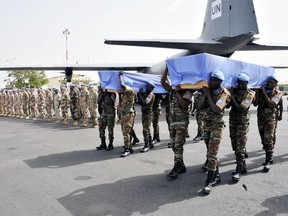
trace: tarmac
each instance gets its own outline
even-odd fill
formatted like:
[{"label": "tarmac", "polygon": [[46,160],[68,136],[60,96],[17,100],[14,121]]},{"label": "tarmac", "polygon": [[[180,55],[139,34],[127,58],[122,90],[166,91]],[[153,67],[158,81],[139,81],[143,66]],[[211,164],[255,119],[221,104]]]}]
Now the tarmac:
[{"label": "tarmac", "polygon": [[157,143],[153,149],[146,153],[139,153],[143,145],[141,114],[137,105],[138,113],[135,124],[135,131],[141,141],[134,148],[134,153],[126,158],[121,158],[120,154],[123,149],[123,138],[120,125],[115,126],[114,151],[96,151],[95,147],[100,144],[98,128],[83,128],[67,125],[57,124],[53,122],[26,120],[7,117],[0,117],[0,197],[0,216],[131,216],[139,215],[168,216],[180,215],[211,216],[243,216],[247,215],[264,216],[288,215],[288,189],[287,185],[288,173],[288,149],[287,145],[288,135],[288,127],[287,98],[284,96],[284,107],[283,120],[278,122],[277,133],[277,141],[275,147],[274,162],[269,173],[262,173],[262,166],[265,156],[258,133],[257,124],[256,108],[251,108],[250,130],[248,136],[247,148],[249,156],[247,160],[248,174],[242,176],[238,183],[232,182],[231,173],[236,167],[234,154],[231,148],[228,123],[228,110],[224,118],[227,123],[220,146],[219,155],[219,163],[222,183],[213,188],[210,195],[205,195],[201,192],[207,176],[200,170],[205,160],[206,147],[203,141],[193,143],[197,128],[195,117],[190,117],[189,132],[190,136],[184,147],[184,161],[188,171],[174,180],[167,179],[166,174],[173,168],[173,151],[167,147],[169,135],[164,112],[160,121],[160,134],[161,142]]}]

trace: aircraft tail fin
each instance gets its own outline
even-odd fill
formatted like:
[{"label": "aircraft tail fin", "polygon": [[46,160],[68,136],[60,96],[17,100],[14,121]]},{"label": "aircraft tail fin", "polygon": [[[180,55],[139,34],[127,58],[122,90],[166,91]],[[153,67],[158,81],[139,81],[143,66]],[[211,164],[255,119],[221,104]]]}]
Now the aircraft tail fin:
[{"label": "aircraft tail fin", "polygon": [[256,34],[259,34],[258,27],[254,7],[253,0],[208,0],[207,8],[201,36],[199,37],[202,39],[216,39],[227,36],[233,36],[245,33],[252,32]]}]

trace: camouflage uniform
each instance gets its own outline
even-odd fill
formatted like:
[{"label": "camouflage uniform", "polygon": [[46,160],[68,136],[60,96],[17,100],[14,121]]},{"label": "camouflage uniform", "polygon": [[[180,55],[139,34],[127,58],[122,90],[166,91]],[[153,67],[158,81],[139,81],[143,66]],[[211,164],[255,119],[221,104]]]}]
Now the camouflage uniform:
[{"label": "camouflage uniform", "polygon": [[67,92],[67,88],[65,87],[61,87],[61,91],[60,106],[62,112],[63,122],[64,124],[68,124],[68,112],[70,105],[70,100],[69,96]]},{"label": "camouflage uniform", "polygon": [[28,90],[24,90],[22,94],[23,104],[23,109],[24,117],[29,118],[29,95],[27,91]]},{"label": "camouflage uniform", "polygon": [[135,113],[134,109],[135,95],[136,95],[133,89],[128,87],[127,86],[125,91],[121,94],[120,98],[120,102],[121,122],[121,126],[122,132],[124,139],[124,148],[126,149],[130,149],[132,148],[131,141],[130,137],[131,131],[133,128]]},{"label": "camouflage uniform", "polygon": [[3,116],[4,114],[4,94],[2,90],[0,92],[0,116]]},{"label": "camouflage uniform", "polygon": [[24,117],[23,106],[24,103],[23,98],[23,94],[24,90],[20,90],[18,91],[19,99],[19,104],[18,102],[19,109],[18,107],[19,113],[19,118],[23,119],[22,118]]},{"label": "camouflage uniform", "polygon": [[257,110],[258,125],[258,129],[260,134],[261,140],[261,142],[266,153],[273,154],[274,147],[275,143],[275,132],[278,115],[278,111],[277,106],[282,99],[282,93],[278,90],[274,90],[270,92],[267,92],[267,95],[270,99],[271,100],[275,102],[276,106],[274,107],[268,107],[262,94],[259,95],[259,102]]},{"label": "camouflage uniform", "polygon": [[151,144],[152,140],[151,134],[150,131],[150,127],[152,122],[153,108],[152,110],[155,99],[155,97],[154,93],[151,92],[150,94],[144,93],[139,93],[137,94],[141,94],[143,99],[145,100],[145,104],[144,102],[141,107],[142,115],[142,123],[143,131],[142,129],[144,140],[145,145]]},{"label": "camouflage uniform", "polygon": [[230,136],[232,148],[235,153],[237,165],[241,165],[242,169],[246,169],[245,158],[245,151],[247,139],[247,134],[249,130],[249,124],[250,114],[249,110],[250,106],[253,101],[255,96],[255,92],[249,89],[245,90],[243,90],[235,89],[233,95],[234,98],[237,104],[241,105],[242,108],[241,111],[237,111],[232,105],[232,107],[229,114],[229,126]]},{"label": "camouflage uniform", "polygon": [[47,115],[47,119],[49,122],[52,118],[53,102],[53,95],[51,91],[50,90],[46,90],[46,105]]},{"label": "camouflage uniform", "polygon": [[89,110],[93,126],[91,127],[94,127],[98,125],[98,104],[97,102],[98,98],[98,94],[93,87],[89,87],[89,93],[90,91],[88,105],[89,106]]},{"label": "camouflage uniform", "polygon": [[112,144],[114,139],[114,135],[115,117],[115,100],[116,96],[115,93],[109,92],[101,92],[98,99],[98,103],[101,108],[102,112],[99,119],[99,134],[101,141],[101,145],[106,146],[106,142],[105,131],[106,127],[108,127],[108,132],[109,140],[110,144]]},{"label": "camouflage uniform", "polygon": [[77,121],[78,121],[80,117],[78,107],[79,109],[79,92],[77,88],[76,87],[72,87],[71,86],[69,95],[70,97],[70,108],[71,116],[73,120],[73,124],[76,125],[77,125]]},{"label": "camouflage uniform", "polygon": [[54,89],[54,99],[53,97],[54,103],[54,107],[56,119],[56,123],[60,122],[61,120],[61,115],[60,104],[61,96],[57,89]]},{"label": "camouflage uniform", "polygon": [[81,91],[79,99],[80,111],[82,115],[82,123],[81,125],[85,127],[87,126],[89,119],[89,112],[88,105],[89,97],[89,93],[86,88],[87,87],[81,87]]},{"label": "camouflage uniform", "polygon": [[203,95],[204,94],[200,91],[197,91],[194,95],[194,99],[193,110],[195,110],[195,114],[197,123],[197,134],[195,138],[192,140],[197,141],[196,138],[196,137],[200,137],[201,140],[202,135],[203,137],[204,131],[204,124],[203,119],[204,117],[202,113],[199,109],[198,106],[199,102],[201,99]]},{"label": "camouflage uniform", "polygon": [[230,101],[231,97],[229,91],[223,87],[222,88],[214,91],[210,90],[210,92],[213,102],[222,110],[221,113],[217,114],[213,112],[210,108],[208,102],[206,97],[206,99],[205,108],[203,109],[204,121],[204,140],[207,148],[208,170],[215,171],[217,170],[218,164],[217,158],[219,147],[220,142],[222,138],[222,135],[224,127],[224,122],[223,118],[224,114],[224,109]]},{"label": "camouflage uniform", "polygon": [[152,118],[153,132],[153,142],[160,142],[159,129],[159,121],[161,114],[161,109],[162,95],[158,94],[155,94],[155,102],[154,100],[152,111],[153,109]]},{"label": "camouflage uniform", "polygon": [[[188,127],[189,121],[189,115],[188,106],[185,108],[182,107],[179,102],[177,97],[177,93],[175,90],[171,89],[169,92],[169,102],[170,110],[169,114],[170,130],[170,134],[171,146],[174,153],[174,164],[180,164],[184,167],[183,155],[183,151],[184,151],[183,147],[186,141],[186,132]],[[181,90],[180,94],[181,94],[182,98],[188,99],[190,102],[192,97],[192,92],[188,91]]]},{"label": "camouflage uniform", "polygon": [[44,111],[45,107],[45,97],[42,91],[43,90],[38,90],[37,106],[38,110],[39,116],[40,119],[44,119],[45,115]]},{"label": "camouflage uniform", "polygon": [[11,91],[10,96],[10,115],[13,117],[15,117],[15,95],[14,91]]},{"label": "camouflage uniform", "polygon": [[37,113],[37,97],[34,89],[32,89],[30,90],[31,94],[30,97],[29,104],[31,111],[31,117],[34,121],[36,119]]}]

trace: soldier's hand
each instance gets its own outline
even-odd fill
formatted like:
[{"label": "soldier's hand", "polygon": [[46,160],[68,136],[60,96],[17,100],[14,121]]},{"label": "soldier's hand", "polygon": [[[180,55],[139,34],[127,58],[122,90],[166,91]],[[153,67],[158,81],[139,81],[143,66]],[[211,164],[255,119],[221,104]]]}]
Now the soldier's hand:
[{"label": "soldier's hand", "polygon": [[205,95],[209,95],[210,93],[209,88],[205,86],[203,86],[203,90]]},{"label": "soldier's hand", "polygon": [[229,87],[228,90],[230,93],[232,95],[234,91],[234,88],[233,87]]}]

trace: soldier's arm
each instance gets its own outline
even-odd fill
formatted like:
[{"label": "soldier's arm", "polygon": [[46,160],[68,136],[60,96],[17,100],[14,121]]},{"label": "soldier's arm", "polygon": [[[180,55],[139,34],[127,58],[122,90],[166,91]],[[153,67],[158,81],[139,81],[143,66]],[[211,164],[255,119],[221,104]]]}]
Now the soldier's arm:
[{"label": "soldier's arm", "polygon": [[[191,98],[192,94],[188,96],[191,96],[189,97],[184,96],[181,94],[181,90],[180,86],[178,86],[175,88],[176,94],[176,96],[180,105],[183,109],[187,109],[189,106],[191,102]],[[186,91],[185,95],[187,93]]]},{"label": "soldier's arm", "polygon": [[167,66],[163,74],[162,75],[161,80],[161,84],[163,88],[167,91],[169,91],[171,88],[170,84],[168,82],[167,77],[168,73],[168,69]]},{"label": "soldier's arm", "polygon": [[280,122],[282,120],[283,108],[283,100],[281,97],[280,103],[279,101],[278,108],[279,112],[278,119]]},{"label": "soldier's arm", "polygon": [[264,88],[263,86],[261,89],[262,90],[260,90],[263,95],[265,101],[267,106],[270,108],[272,108],[276,107],[276,103],[269,98],[267,94],[265,89]]},{"label": "soldier's arm", "polygon": [[210,91],[207,87],[204,86],[203,88],[204,92],[205,96],[206,94],[207,101],[210,107],[211,111],[215,113],[215,114],[219,114],[221,113],[221,109],[215,104],[211,96]]}]

